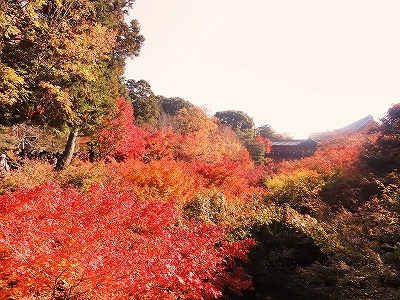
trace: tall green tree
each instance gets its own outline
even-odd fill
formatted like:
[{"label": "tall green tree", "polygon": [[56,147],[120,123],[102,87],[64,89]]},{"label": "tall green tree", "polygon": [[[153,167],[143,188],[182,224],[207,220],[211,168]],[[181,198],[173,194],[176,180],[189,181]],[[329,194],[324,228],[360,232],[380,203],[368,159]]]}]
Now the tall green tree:
[{"label": "tall green tree", "polygon": [[265,144],[257,139],[257,137],[256,132],[254,128],[249,128],[251,129],[237,130],[235,131],[240,141],[247,150],[249,153],[254,163],[257,165],[261,164],[264,160],[265,156]]},{"label": "tall green tree", "polygon": [[269,138],[268,139],[278,138],[282,137],[281,135],[277,134],[273,128],[269,125],[263,125],[257,128],[258,135],[259,134],[263,139]]},{"label": "tall green tree", "polygon": [[160,105],[163,113],[173,116],[175,116],[178,112],[180,110],[184,108],[188,109],[194,106],[193,105],[193,104],[188,101],[184,100],[183,98],[177,97],[173,97],[167,98],[169,97],[162,96],[158,95],[160,96],[156,96],[156,99]]},{"label": "tall green tree", "polygon": [[153,126],[157,125],[160,114],[160,107],[157,101],[149,83],[145,80],[141,80],[137,81],[131,79],[127,80],[126,84],[132,103],[134,109],[133,113],[135,118],[134,120],[136,124],[140,126],[146,124]]},{"label": "tall green tree", "polygon": [[215,113],[215,117],[219,118],[220,123],[226,125],[230,127],[234,130],[238,130],[242,131],[248,129],[253,129],[254,127],[254,122],[252,118],[245,113],[241,111],[230,110],[228,111],[223,111],[217,112]]}]

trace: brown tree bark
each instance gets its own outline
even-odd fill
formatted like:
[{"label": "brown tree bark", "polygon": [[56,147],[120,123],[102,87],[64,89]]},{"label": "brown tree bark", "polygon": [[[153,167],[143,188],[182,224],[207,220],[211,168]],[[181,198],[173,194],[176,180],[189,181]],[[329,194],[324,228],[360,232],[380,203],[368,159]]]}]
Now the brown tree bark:
[{"label": "brown tree bark", "polygon": [[61,170],[68,166],[70,164],[73,157],[74,152],[76,143],[76,141],[78,134],[78,129],[72,129],[69,135],[64,151],[61,156],[56,165],[56,169]]}]

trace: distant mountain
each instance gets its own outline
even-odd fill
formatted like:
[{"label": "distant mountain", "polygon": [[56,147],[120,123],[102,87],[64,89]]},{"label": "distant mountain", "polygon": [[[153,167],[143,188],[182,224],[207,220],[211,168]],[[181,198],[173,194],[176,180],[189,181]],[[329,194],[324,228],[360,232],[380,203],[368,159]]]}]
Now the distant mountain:
[{"label": "distant mountain", "polygon": [[376,121],[374,120],[372,115],[369,115],[365,117],[348,125],[338,129],[330,131],[319,132],[310,134],[309,138],[316,141],[320,141],[330,139],[340,135],[346,135],[365,132],[372,126],[376,124]]}]

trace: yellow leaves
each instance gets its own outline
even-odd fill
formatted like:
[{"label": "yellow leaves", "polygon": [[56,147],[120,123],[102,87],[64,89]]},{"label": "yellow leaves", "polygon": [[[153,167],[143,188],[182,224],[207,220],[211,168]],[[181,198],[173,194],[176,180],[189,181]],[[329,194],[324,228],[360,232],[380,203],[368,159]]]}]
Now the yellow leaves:
[{"label": "yellow leaves", "polygon": [[56,94],[60,92],[60,88],[59,86],[55,86],[47,82],[42,82],[44,81],[40,82],[39,86],[46,89],[50,92],[54,94]]},{"label": "yellow leaves", "polygon": [[3,11],[0,11],[0,28],[3,35],[7,39],[13,36],[20,34],[20,30],[15,26],[15,22],[11,16]]},{"label": "yellow leaves", "polygon": [[206,131],[215,132],[217,128],[216,122],[207,116],[205,111],[198,107],[191,107],[190,109],[184,108],[180,110],[174,120],[178,123],[178,127],[182,133],[186,134],[189,133],[202,130],[202,131]]},{"label": "yellow leaves", "polygon": [[69,57],[88,63],[95,63],[102,59],[105,59],[115,45],[115,37],[116,35],[114,31],[110,31],[105,27],[98,23],[91,24],[85,23],[76,28],[71,28],[69,25],[65,24],[64,29],[63,36],[58,36],[56,40],[59,54],[64,56]]},{"label": "yellow leaves", "polygon": [[48,1],[46,0],[38,0],[34,1],[29,1],[29,2],[26,6],[25,11],[28,17],[35,19],[39,17],[38,12],[39,9],[43,7],[43,5]]},{"label": "yellow leaves", "polygon": [[23,78],[16,73],[15,70],[5,66],[6,65],[1,64],[0,67],[0,73],[3,81],[4,80],[6,79],[9,82],[11,82],[15,84],[23,84],[24,82]]},{"label": "yellow leaves", "polygon": [[37,20],[35,20],[34,19],[33,24],[36,28],[40,28],[41,30],[46,29],[48,29],[48,25],[46,21],[41,19]]},{"label": "yellow leaves", "polygon": [[288,174],[282,174],[266,179],[265,183],[271,195],[273,195],[277,197],[281,197],[286,200],[302,199],[315,197],[317,195],[323,184],[323,181],[321,177],[316,171],[310,170],[299,170]]},{"label": "yellow leaves", "polygon": [[61,90],[61,88],[48,82],[40,81],[39,86],[47,90],[49,93],[51,95],[59,102],[63,105],[64,109],[67,113],[71,113],[72,111],[71,106],[72,108],[73,103],[72,103],[70,95],[66,92]]},{"label": "yellow leaves", "polygon": [[218,127],[215,119],[209,117],[205,111],[198,107],[192,107],[188,109],[186,108],[181,109],[174,118],[177,130],[181,133],[182,137],[176,147],[175,156],[186,161],[192,161],[201,160],[209,162],[219,162],[230,159],[237,160],[242,156],[242,146],[239,141],[236,134],[231,130],[224,127]]},{"label": "yellow leaves", "polygon": [[73,74],[79,76],[87,81],[92,81],[96,80],[95,69],[100,61],[107,59],[115,44],[115,32],[109,30],[100,24],[96,23],[85,23],[76,28],[72,28],[67,24],[63,24],[63,30],[59,36],[54,36],[54,45],[59,56],[64,58],[64,68],[68,74]]},{"label": "yellow leaves", "polygon": [[91,82],[96,80],[96,76],[94,73],[94,69],[92,65],[87,64],[79,62],[75,62],[73,63],[66,63],[65,66],[64,66],[69,75],[73,74],[78,76],[82,78],[87,82]]},{"label": "yellow leaves", "polygon": [[320,246],[322,251],[326,252],[324,253],[334,252],[341,249],[344,249],[342,243],[333,229],[327,222],[319,221],[307,214],[301,214],[292,208],[288,205],[285,206],[286,214],[286,222],[298,230],[306,234],[312,238],[316,244]]},{"label": "yellow leaves", "polygon": [[339,269],[346,271],[349,270],[349,266],[345,263],[346,262],[340,261],[338,265]]},{"label": "yellow leaves", "polygon": [[4,65],[0,63],[0,103],[4,103],[10,105],[17,101],[20,94],[21,88],[24,84],[24,80],[15,70]]}]

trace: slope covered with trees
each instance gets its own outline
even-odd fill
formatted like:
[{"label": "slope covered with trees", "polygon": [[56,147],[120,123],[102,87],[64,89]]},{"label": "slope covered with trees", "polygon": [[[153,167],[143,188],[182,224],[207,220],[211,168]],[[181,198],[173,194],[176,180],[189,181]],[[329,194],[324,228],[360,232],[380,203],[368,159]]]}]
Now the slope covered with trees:
[{"label": "slope covered with trees", "polygon": [[[126,109],[127,102],[123,101],[117,119],[109,123],[127,126],[105,128],[98,143],[111,143],[113,147],[99,147],[100,154],[92,164],[83,154],[62,171],[54,171],[51,165],[38,161],[24,161],[24,166],[1,180],[1,252],[2,261],[0,294],[8,296],[35,295],[44,299],[72,298],[96,299],[98,294],[112,291],[109,297],[140,299],[156,297],[191,299],[210,299],[226,296],[230,299],[394,299],[398,298],[400,262],[399,249],[399,175],[397,169],[396,127],[398,122],[396,115],[397,105],[391,108],[380,126],[367,134],[344,137],[321,144],[314,156],[297,161],[280,162],[277,166],[269,162],[256,166],[234,132],[199,110],[182,109],[176,116],[175,127],[144,130],[132,124],[132,109]],[[213,150],[209,153],[203,150],[206,142]],[[388,140],[393,148],[381,145]],[[201,146],[195,143],[203,135]]]},{"label": "slope covered with trees", "polygon": [[[400,299],[400,225],[399,166],[400,104],[390,107],[379,125],[362,134],[343,136],[321,143],[313,156],[295,161],[274,162],[265,157],[271,146],[269,139],[278,135],[268,124],[256,129],[251,117],[240,111],[223,111],[210,116],[202,109],[179,97],[170,98],[154,94],[148,81],[122,80],[125,57],[138,55],[143,40],[136,20],[126,24],[123,17],[134,1],[90,1],[86,0],[36,1],[0,1],[0,89],[1,151],[6,153],[15,168],[0,179],[0,299],[218,299]],[[33,135],[37,137],[32,150],[64,151],[58,163],[38,154],[34,159],[20,156],[21,142]]]}]

